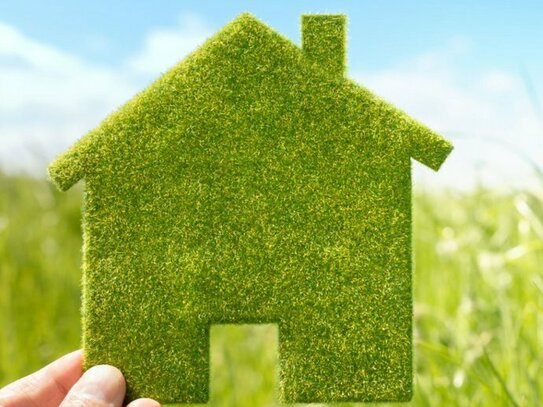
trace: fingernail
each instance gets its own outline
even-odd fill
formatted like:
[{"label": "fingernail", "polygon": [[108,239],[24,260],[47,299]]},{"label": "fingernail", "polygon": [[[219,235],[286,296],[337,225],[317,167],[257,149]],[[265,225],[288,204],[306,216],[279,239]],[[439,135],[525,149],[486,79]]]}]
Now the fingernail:
[{"label": "fingernail", "polygon": [[160,403],[154,400],[150,399],[137,399],[129,404],[127,407],[161,407]]},{"label": "fingernail", "polygon": [[86,371],[81,378],[72,389],[73,392],[78,394],[82,398],[86,398],[106,403],[114,406],[121,405],[125,395],[125,383],[123,375],[117,368],[106,365],[97,365]]}]

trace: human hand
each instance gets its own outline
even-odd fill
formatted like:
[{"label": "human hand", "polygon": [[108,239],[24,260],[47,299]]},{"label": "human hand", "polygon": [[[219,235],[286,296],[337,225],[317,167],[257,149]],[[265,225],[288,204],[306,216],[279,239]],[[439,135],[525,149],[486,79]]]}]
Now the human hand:
[{"label": "human hand", "polygon": [[[8,385],[0,390],[0,407],[121,407],[125,396],[126,386],[123,375],[117,368],[106,365],[95,366],[82,373],[82,352],[78,350],[62,357],[36,372]],[[139,399],[130,403],[127,407],[161,407],[158,402],[148,399]]]}]

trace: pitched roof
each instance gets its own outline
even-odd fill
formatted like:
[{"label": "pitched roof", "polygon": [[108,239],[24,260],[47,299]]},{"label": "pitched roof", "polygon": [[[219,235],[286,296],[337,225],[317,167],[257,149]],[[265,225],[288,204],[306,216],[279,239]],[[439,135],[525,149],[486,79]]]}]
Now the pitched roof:
[{"label": "pitched roof", "polygon": [[[437,171],[452,149],[451,144],[433,131],[419,123],[400,110],[376,96],[365,88],[346,78],[330,76],[327,71],[308,59],[302,49],[248,13],[243,13],[210,38],[199,48],[116,111],[109,115],[100,125],[85,135],[48,167],[50,177],[60,189],[65,190],[89,173],[102,161],[112,157],[107,154],[117,154],[112,149],[112,140],[130,139],[144,130],[155,129],[164,129],[164,123],[207,120],[214,114],[217,120],[236,120],[228,115],[241,114],[236,111],[224,112],[224,106],[228,101],[253,98],[253,103],[244,105],[248,110],[263,109],[254,98],[260,96],[278,103],[289,93],[290,97],[295,93],[308,95],[308,104],[328,104],[331,108],[340,106],[344,116],[335,124],[341,126],[341,121],[360,121],[359,131],[368,131],[367,127],[386,128],[392,143],[398,143],[398,148],[406,148],[411,157]],[[264,81],[284,84],[274,89],[263,85]],[[292,108],[302,111],[308,106],[299,105]],[[216,99],[206,90],[221,94]],[[198,110],[205,100],[206,111]],[[249,83],[252,94],[245,93]]]}]

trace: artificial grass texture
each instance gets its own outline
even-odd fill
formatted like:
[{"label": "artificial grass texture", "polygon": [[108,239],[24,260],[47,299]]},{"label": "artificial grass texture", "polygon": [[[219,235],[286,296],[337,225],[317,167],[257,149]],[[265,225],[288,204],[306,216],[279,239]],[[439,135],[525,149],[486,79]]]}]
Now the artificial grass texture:
[{"label": "artificial grass texture", "polygon": [[[409,400],[412,392],[411,161],[411,156],[436,171],[453,148],[450,143],[362,87],[345,78],[336,59],[323,54],[327,48],[316,48],[311,56],[246,12],[222,29],[197,50],[114,113],[49,166],[50,178],[64,191],[84,177],[85,183],[83,275],[83,343],[86,367],[105,362],[121,368],[128,382],[128,399],[142,396],[153,397],[164,403],[203,403],[208,399],[209,328],[212,324],[275,323],[279,328],[280,383],[282,399],[287,402],[376,401]],[[328,24],[314,16],[302,19],[310,27],[322,28],[325,38],[345,38],[342,17],[333,16]],[[304,32],[304,46],[319,38],[312,33]],[[315,64],[316,54],[333,63]],[[329,48],[338,57],[344,45]]]}]

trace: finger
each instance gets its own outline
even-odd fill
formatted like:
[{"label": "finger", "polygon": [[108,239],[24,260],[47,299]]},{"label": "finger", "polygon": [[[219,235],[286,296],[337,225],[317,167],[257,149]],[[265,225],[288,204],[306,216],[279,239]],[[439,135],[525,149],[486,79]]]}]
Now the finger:
[{"label": "finger", "polygon": [[139,399],[135,400],[127,405],[126,407],[160,407],[161,405],[157,401],[150,399],[144,398],[146,399]]},{"label": "finger", "polygon": [[78,350],[62,357],[34,373],[16,381],[0,390],[0,406],[5,407],[57,407],[65,397],[68,391],[80,377],[82,373],[82,351]]},{"label": "finger", "polygon": [[73,386],[59,407],[121,407],[124,399],[126,386],[124,378],[122,374],[117,368],[106,365],[97,365],[86,371],[77,383]]}]

